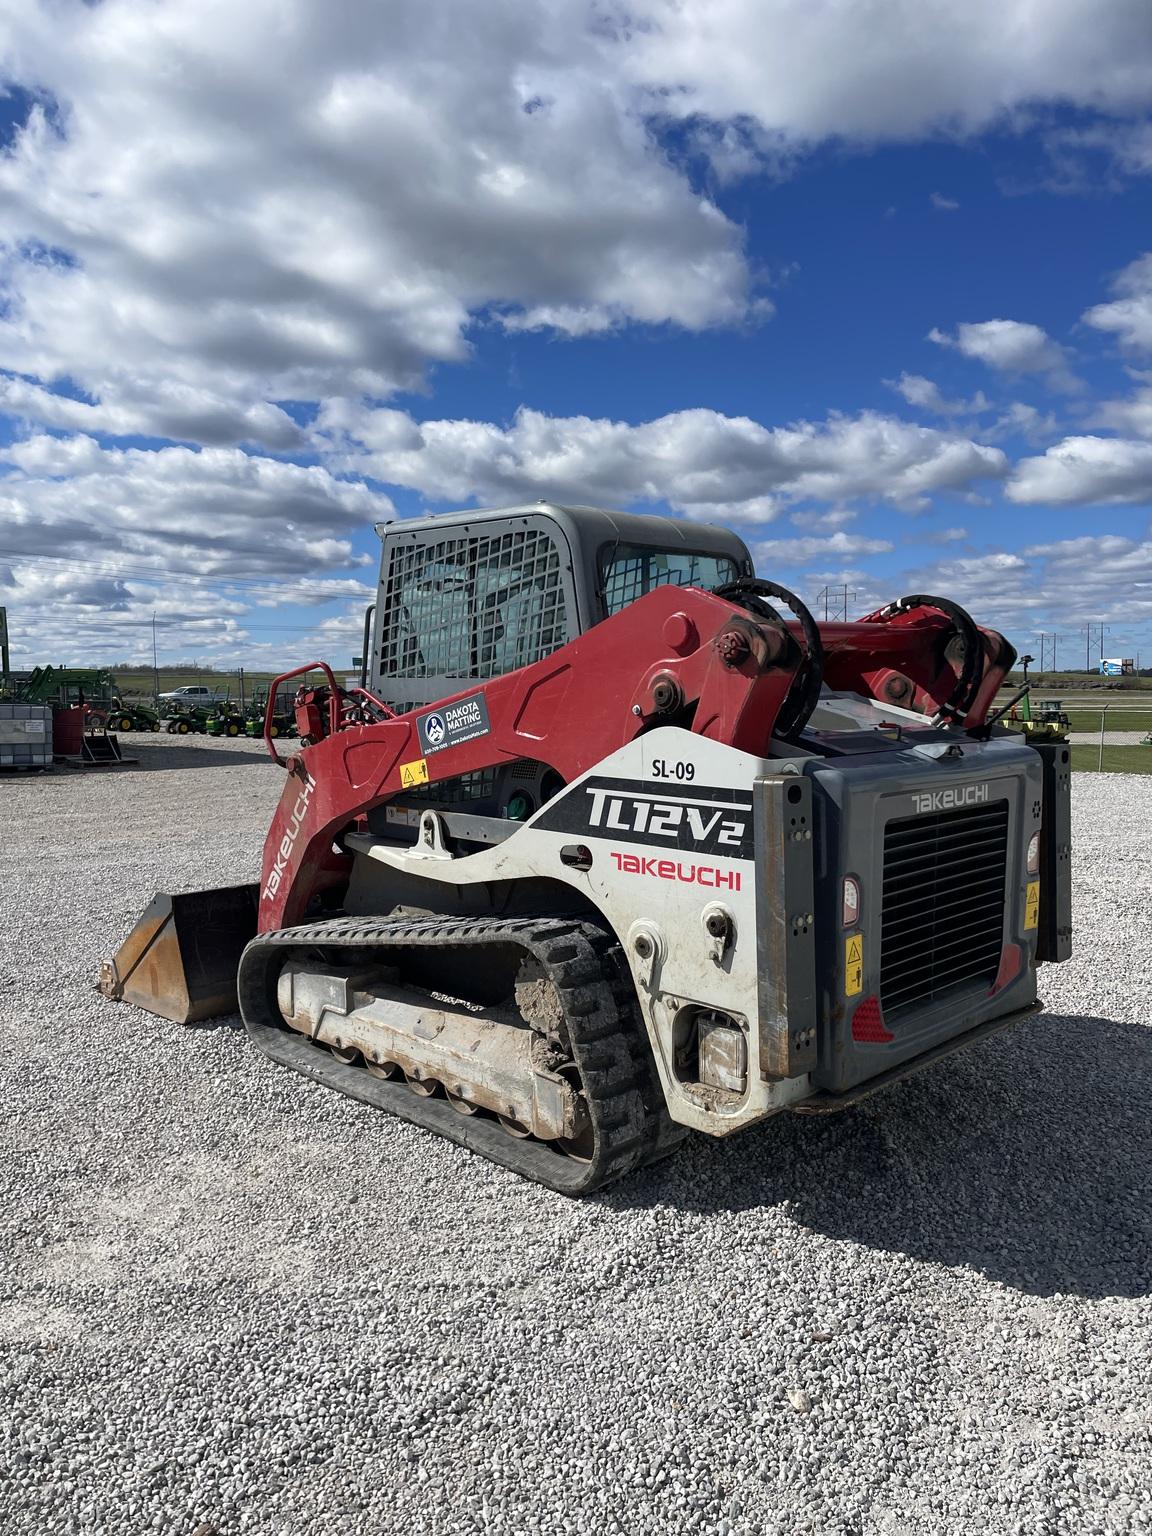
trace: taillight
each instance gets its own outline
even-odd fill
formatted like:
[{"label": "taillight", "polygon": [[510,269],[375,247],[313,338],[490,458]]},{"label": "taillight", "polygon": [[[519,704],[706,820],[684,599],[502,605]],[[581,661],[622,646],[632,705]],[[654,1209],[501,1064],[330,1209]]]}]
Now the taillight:
[{"label": "taillight", "polygon": [[895,1037],[884,1024],[878,997],[868,996],[858,1005],[852,1017],[851,1034],[854,1042],[869,1044],[890,1043]]},{"label": "taillight", "polygon": [[855,926],[860,922],[861,914],[861,894],[859,882],[853,876],[845,876],[843,881],[842,896],[842,927],[847,928]]},{"label": "taillight", "polygon": [[1040,832],[1035,832],[1028,843],[1026,868],[1029,875],[1035,875],[1039,872],[1040,856]]}]

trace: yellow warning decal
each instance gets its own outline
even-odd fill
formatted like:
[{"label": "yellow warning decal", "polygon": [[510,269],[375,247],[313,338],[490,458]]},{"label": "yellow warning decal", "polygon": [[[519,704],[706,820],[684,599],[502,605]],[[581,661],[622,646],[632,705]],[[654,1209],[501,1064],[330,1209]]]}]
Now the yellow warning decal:
[{"label": "yellow warning decal", "polygon": [[1036,929],[1038,925],[1038,919],[1040,899],[1040,881],[1031,881],[1027,883],[1024,926],[1026,930]]},{"label": "yellow warning decal", "polygon": [[429,776],[426,758],[421,758],[400,766],[401,787],[406,788],[411,788],[429,783]]},{"label": "yellow warning decal", "polygon": [[857,995],[862,991],[863,979],[863,937],[859,933],[846,938],[845,961],[845,995],[850,996]]}]

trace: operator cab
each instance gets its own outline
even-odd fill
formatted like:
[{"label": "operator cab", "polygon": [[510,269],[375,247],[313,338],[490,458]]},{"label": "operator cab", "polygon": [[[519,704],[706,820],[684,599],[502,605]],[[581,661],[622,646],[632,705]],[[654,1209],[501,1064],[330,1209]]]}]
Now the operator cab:
[{"label": "operator cab", "polygon": [[401,713],[467,690],[470,685],[533,664],[658,586],[677,585],[710,589],[753,574],[753,563],[745,543],[729,529],[673,519],[542,503],[487,511],[466,511],[376,525],[383,547],[378,599],[366,614],[362,677],[372,693]]}]

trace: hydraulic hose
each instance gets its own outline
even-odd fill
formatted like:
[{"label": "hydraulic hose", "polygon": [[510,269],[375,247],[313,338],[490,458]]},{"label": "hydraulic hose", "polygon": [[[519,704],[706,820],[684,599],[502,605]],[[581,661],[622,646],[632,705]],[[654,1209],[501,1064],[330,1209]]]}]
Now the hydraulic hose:
[{"label": "hydraulic hose", "polygon": [[715,595],[738,603],[759,616],[779,621],[779,614],[763,599],[771,597],[784,604],[798,620],[804,639],[804,657],[778,715],[773,734],[784,740],[795,740],[807,724],[819,700],[824,674],[824,649],[818,626],[809,609],[796,594],[779,584],[762,578],[746,577],[714,589]]},{"label": "hydraulic hose", "polygon": [[951,621],[952,632],[963,640],[963,659],[957,683],[941,711],[962,719],[967,714],[975,700],[983,674],[984,647],[979,629],[967,611],[950,599],[926,594],[912,594],[897,600],[879,611],[875,617],[884,618],[919,607],[935,608]]}]

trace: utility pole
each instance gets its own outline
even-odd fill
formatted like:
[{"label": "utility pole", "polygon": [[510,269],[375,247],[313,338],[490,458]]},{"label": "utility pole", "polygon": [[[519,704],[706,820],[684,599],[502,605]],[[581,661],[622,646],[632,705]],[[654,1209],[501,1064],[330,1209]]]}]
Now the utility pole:
[{"label": "utility pole", "polygon": [[153,660],[154,682],[154,699],[158,699],[159,695],[158,660],[157,651],[156,612],[154,609],[152,618]]},{"label": "utility pole", "polygon": [[847,582],[835,587],[825,586],[817,596],[816,601],[817,606],[822,604],[824,621],[843,619],[847,623],[849,615],[849,603],[857,598],[857,593],[848,589]]},{"label": "utility pole", "polygon": [[1092,672],[1092,662],[1091,655],[1094,630],[1098,632],[1099,659],[1103,661],[1104,637],[1108,627],[1101,622],[1089,621],[1086,625],[1084,631],[1086,639],[1086,658],[1085,671]]},{"label": "utility pole", "polygon": [[[1037,636],[1040,643],[1041,653],[1039,673],[1043,674],[1046,670],[1051,673],[1056,672],[1058,667],[1057,659],[1058,651],[1058,643],[1062,637],[1056,632],[1044,632]],[[1048,662],[1047,669],[1044,664],[1046,655]]]}]

